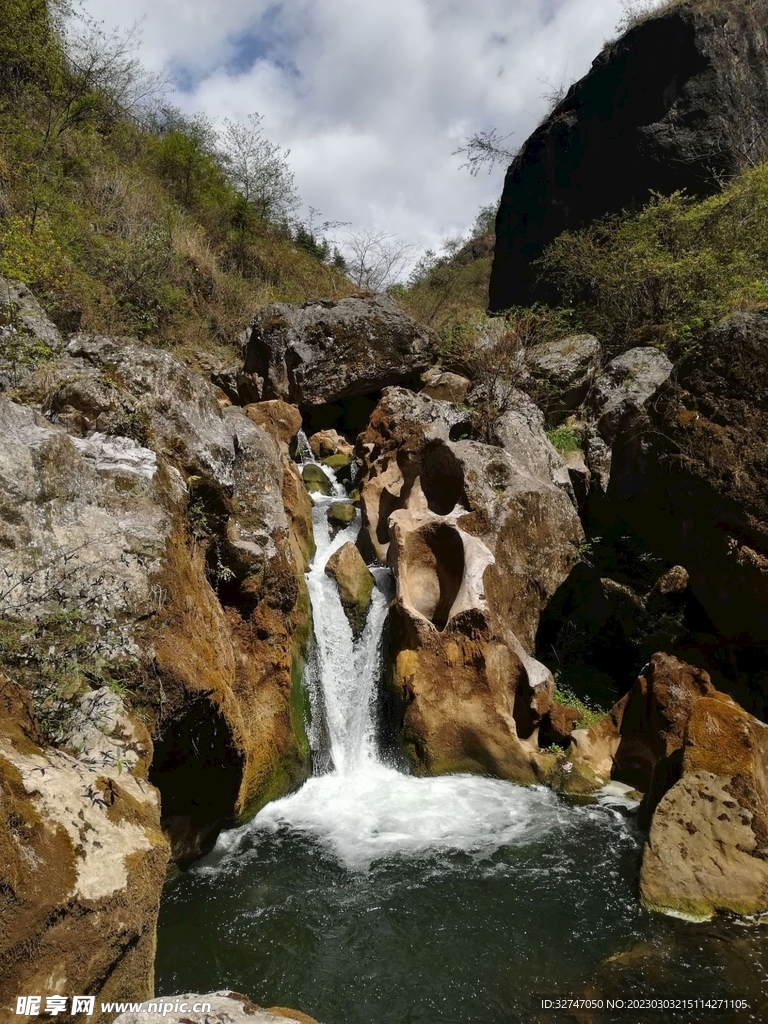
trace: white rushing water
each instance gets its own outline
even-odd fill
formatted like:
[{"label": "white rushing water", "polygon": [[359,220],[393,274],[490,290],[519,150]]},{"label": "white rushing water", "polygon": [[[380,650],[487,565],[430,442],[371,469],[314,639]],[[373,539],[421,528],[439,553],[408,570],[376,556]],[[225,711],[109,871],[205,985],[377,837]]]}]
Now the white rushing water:
[{"label": "white rushing water", "polygon": [[[501,846],[531,841],[554,826],[572,820],[575,812],[561,804],[552,792],[540,787],[525,788],[503,781],[465,774],[419,779],[384,763],[377,748],[375,711],[384,653],[385,624],[394,586],[388,568],[372,568],[376,583],[365,629],[356,643],[341,604],[335,581],[324,572],[329,557],[348,541],[355,541],[360,528],[359,511],[354,522],[331,539],[327,515],[328,506],[346,494],[329,469],[333,493],[330,497],[314,495],[313,520],[317,550],[306,579],[311,601],[316,650],[308,681],[314,724],[310,739],[315,747],[325,740],[329,748],[330,769],[309,779],[299,792],[268,804],[248,826],[221,835],[207,866],[213,870],[257,833],[265,838],[287,828],[323,844],[348,868],[365,870],[373,861],[398,855],[425,855],[455,850],[486,855]],[[306,443],[300,448],[305,459],[312,458]],[[324,718],[325,729],[317,728],[319,715]]]}]

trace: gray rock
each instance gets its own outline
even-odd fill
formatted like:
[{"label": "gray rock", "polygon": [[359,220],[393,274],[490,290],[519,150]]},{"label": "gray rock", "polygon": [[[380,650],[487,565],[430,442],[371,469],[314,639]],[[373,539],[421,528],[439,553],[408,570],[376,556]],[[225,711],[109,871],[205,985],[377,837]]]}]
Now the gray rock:
[{"label": "gray rock", "polygon": [[26,284],[0,277],[0,391],[21,386],[30,378],[37,366],[57,355],[63,345],[59,331],[47,316]]},{"label": "gray rock", "polygon": [[586,399],[584,413],[585,418],[596,426],[600,437],[610,445],[615,441],[623,420],[632,413],[643,407],[659,386],[669,379],[673,368],[670,360],[663,352],[651,347],[638,347],[621,354],[606,365],[601,375],[597,378]]},{"label": "gray rock", "polygon": [[584,399],[601,365],[602,349],[597,339],[590,335],[574,335],[538,345],[526,351],[525,364],[534,384],[532,393],[541,407],[551,414],[559,416],[576,409]]},{"label": "gray rock", "polygon": [[388,296],[379,295],[369,298],[346,298],[338,301],[324,300],[298,306],[275,304],[260,311],[254,318],[244,366],[245,373],[256,375],[264,379],[262,399],[281,398],[305,408],[377,392],[390,385],[418,382],[420,374],[432,363],[436,345],[436,336],[407,315]]},{"label": "gray rock", "polygon": [[66,609],[83,609],[94,623],[108,622],[125,615],[144,617],[154,608],[153,579],[160,569],[171,530],[174,511],[182,508],[187,491],[177,472],[161,478],[156,454],[127,438],[109,438],[98,433],[87,439],[71,438],[30,409],[0,398],[0,562],[4,579],[0,589],[0,612],[28,619]]}]

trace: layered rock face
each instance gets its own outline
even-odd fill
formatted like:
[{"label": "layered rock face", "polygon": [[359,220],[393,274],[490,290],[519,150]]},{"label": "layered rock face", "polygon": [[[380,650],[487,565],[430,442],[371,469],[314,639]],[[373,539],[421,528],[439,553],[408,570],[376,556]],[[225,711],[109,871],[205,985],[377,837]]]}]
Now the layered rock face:
[{"label": "layered rock face", "polygon": [[749,645],[768,644],[768,369],[768,316],[760,313],[735,313],[714,328],[699,346],[682,360],[671,380],[628,421],[614,445],[609,498],[652,548],[688,569],[691,588],[724,640]]},{"label": "layered rock face", "polygon": [[667,195],[681,188],[698,195],[715,194],[723,181],[768,155],[768,139],[761,129],[768,109],[768,73],[765,7],[747,0],[711,5],[689,0],[641,22],[600,54],[589,73],[578,82],[524,145],[508,170],[496,224],[496,246],[490,286],[490,308],[497,311],[540,297],[534,262],[561,231],[579,229],[603,215],[646,204],[652,190]]},{"label": "layered rock face", "polygon": [[[44,414],[0,398],[0,610],[5,668],[18,676],[9,686],[22,702],[29,693],[27,719],[43,722],[44,736],[1,715],[5,731],[0,788],[11,822],[0,890],[12,925],[0,955],[13,992],[97,990],[106,998],[140,999],[152,993],[154,922],[169,849],[161,831],[157,790],[162,790],[162,826],[175,860],[184,863],[210,848],[220,828],[253,815],[267,801],[297,786],[309,772],[300,684],[303,653],[310,628],[303,573],[313,545],[309,500],[286,444],[300,424],[295,408],[222,409],[214,389],[166,353],[112,338],[75,337],[49,371]],[[71,734],[71,708],[94,698],[85,679],[120,679],[154,735],[113,708],[103,729],[109,744],[82,728]],[[17,633],[33,648],[30,658],[15,658]],[[84,846],[85,882],[72,849]],[[36,971],[47,969],[46,984],[33,985]],[[77,658],[66,650],[76,635]],[[86,709],[81,716],[86,726],[95,716]]]},{"label": "layered rock face", "polygon": [[397,698],[404,745],[417,769],[424,772],[475,771],[523,781],[543,779],[551,769],[551,758],[539,750],[538,731],[552,709],[552,676],[531,654],[540,610],[576,561],[582,534],[563,466],[544,436],[541,413],[520,393],[514,410],[499,419],[497,445],[455,439],[471,432],[466,409],[397,388],[386,391],[358,445],[364,464],[361,494],[365,520],[363,541],[368,550],[392,566],[397,580],[397,598],[393,613],[393,688]]},{"label": "layered rock face", "polygon": [[[158,741],[152,776],[163,791],[164,825],[173,842],[174,856],[183,861],[204,852],[224,823],[249,817],[268,799],[297,785],[307,773],[308,755],[301,720],[299,692],[302,650],[308,636],[308,608],[302,573],[313,544],[309,503],[284,441],[301,422],[274,403],[242,411],[219,406],[213,388],[166,353],[124,341],[80,335],[72,340],[54,370],[54,386],[47,405],[48,415],[73,436],[47,426],[54,447],[138,451],[147,464],[146,474],[155,481],[154,507],[140,514],[144,534],[155,517],[164,516],[164,531],[151,561],[142,562],[143,584],[152,594],[141,631],[145,657],[161,695],[155,727]],[[113,562],[124,561],[126,520],[105,518],[104,533],[115,532]],[[86,516],[65,505],[55,512],[82,532]],[[115,487],[129,507],[135,507],[136,487],[123,482],[118,471]],[[77,473],[60,462],[61,477],[72,490]],[[105,551],[105,541],[85,531],[88,546]],[[96,467],[109,474],[107,455],[95,455]],[[132,432],[142,445],[120,436]]]},{"label": "layered rock face", "polygon": [[418,383],[420,374],[431,365],[436,349],[436,336],[427,328],[416,323],[387,296],[378,295],[367,299],[357,298],[318,301],[301,307],[278,303],[261,310],[254,319],[246,353],[244,370],[258,385],[263,399],[284,399],[306,410],[378,393],[386,386]]},{"label": "layered rock face", "polygon": [[77,703],[55,749],[49,747],[38,729],[26,692],[6,677],[0,676],[0,909],[3,925],[0,941],[0,1005],[11,1007],[20,993],[41,991],[51,994],[97,991],[104,1000],[149,998],[153,990],[156,921],[169,850],[160,827],[158,792],[146,781],[152,746],[146,727],[126,713],[120,698],[106,689],[90,692]]}]

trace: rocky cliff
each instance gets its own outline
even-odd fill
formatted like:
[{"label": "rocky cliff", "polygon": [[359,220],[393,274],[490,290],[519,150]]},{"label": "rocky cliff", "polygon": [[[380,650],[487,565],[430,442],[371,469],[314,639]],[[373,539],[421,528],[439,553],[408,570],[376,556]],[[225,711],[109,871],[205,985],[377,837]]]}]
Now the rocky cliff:
[{"label": "rocky cliff", "polygon": [[587,75],[577,83],[525,143],[508,170],[496,224],[496,243],[489,295],[490,309],[498,311],[543,296],[533,263],[560,232],[581,228],[603,215],[646,204],[652,191],[668,195],[683,188],[698,196],[716,193],[724,180],[768,155],[768,136],[763,129],[768,108],[768,21],[764,4],[748,0],[719,3],[683,0],[642,21],[601,52]]}]

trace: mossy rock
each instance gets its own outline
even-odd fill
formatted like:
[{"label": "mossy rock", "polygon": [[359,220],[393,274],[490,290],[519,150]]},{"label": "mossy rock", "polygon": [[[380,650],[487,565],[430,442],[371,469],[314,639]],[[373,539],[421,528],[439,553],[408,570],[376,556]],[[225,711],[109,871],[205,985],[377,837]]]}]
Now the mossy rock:
[{"label": "mossy rock", "polygon": [[329,558],[325,571],[337,584],[342,605],[355,637],[359,637],[364,628],[370,605],[374,582],[372,575],[354,544],[350,540]]},{"label": "mossy rock", "polygon": [[331,495],[331,484],[328,478],[319,465],[313,463],[309,463],[302,468],[302,477],[306,490],[311,494],[316,493],[327,496]]},{"label": "mossy rock", "polygon": [[354,521],[356,511],[354,505],[348,501],[339,501],[331,504],[328,509],[327,516],[331,529],[333,535],[345,528]]},{"label": "mossy rock", "polygon": [[346,484],[350,483],[352,478],[352,466],[353,456],[342,453],[337,453],[321,460],[321,464],[333,470],[339,482]]}]

